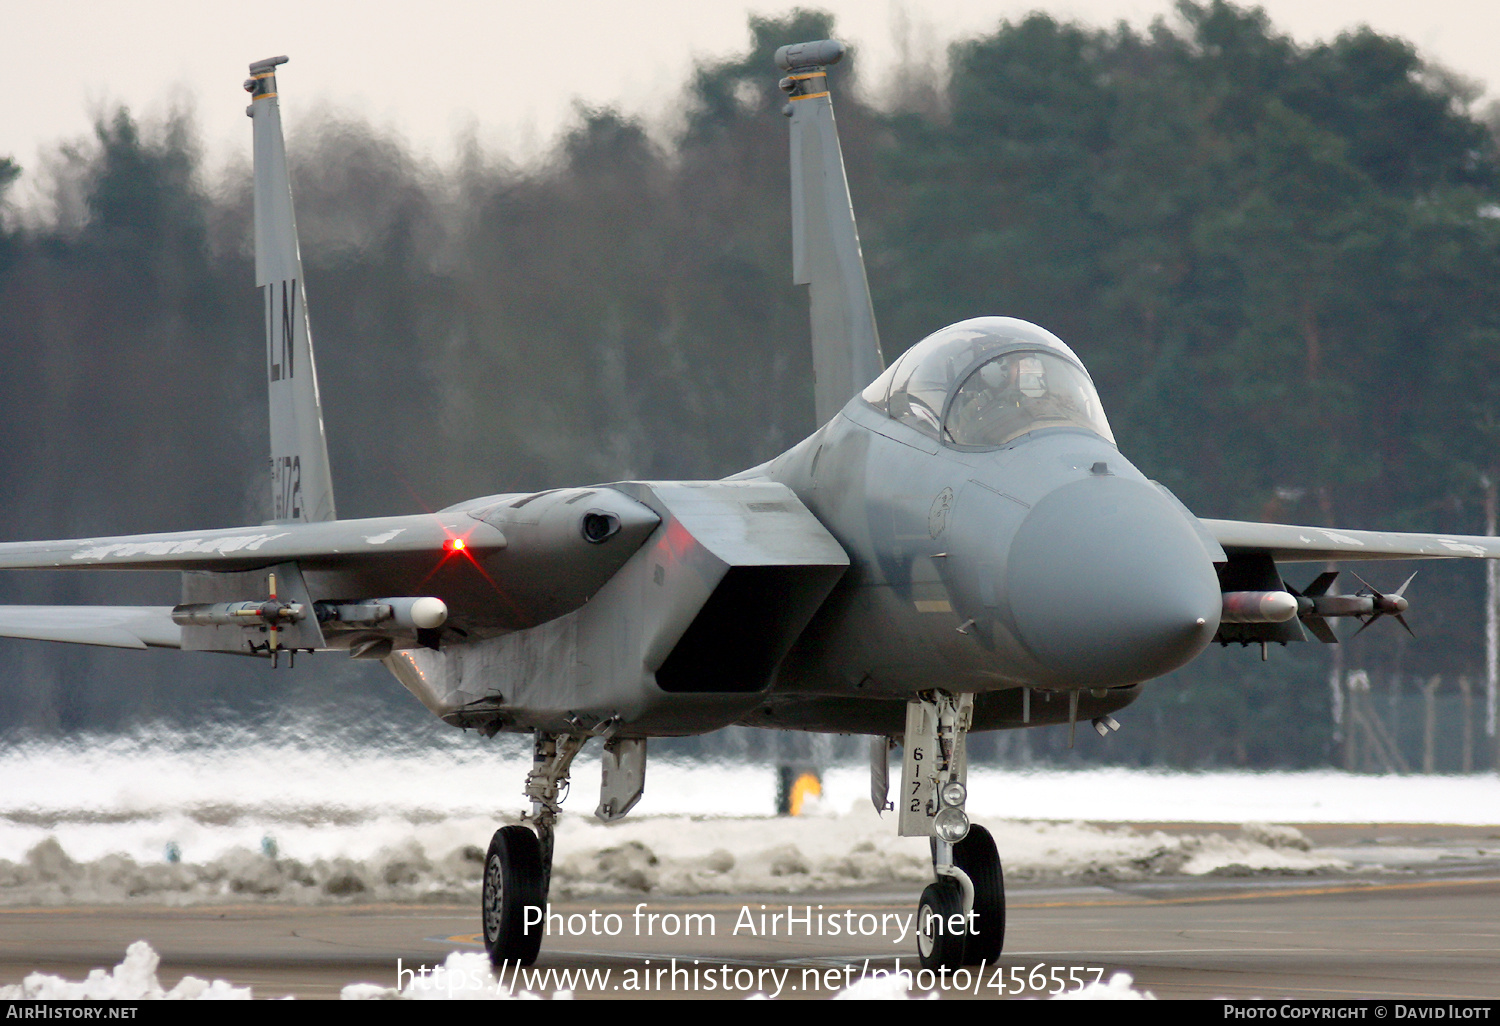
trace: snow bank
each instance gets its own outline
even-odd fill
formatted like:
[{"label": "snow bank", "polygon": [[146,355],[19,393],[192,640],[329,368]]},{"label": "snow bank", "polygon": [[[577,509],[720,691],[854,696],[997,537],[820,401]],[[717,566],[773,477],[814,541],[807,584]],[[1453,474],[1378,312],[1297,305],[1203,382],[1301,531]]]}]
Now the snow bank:
[{"label": "snow bank", "polygon": [[[608,826],[580,816],[564,817],[558,829],[552,891],[556,899],[726,893],[807,893],[925,882],[932,873],[925,839],[894,837],[894,823],[866,809],[840,816],[814,819],[773,818],[639,817]],[[275,851],[238,848],[201,861],[143,863],[118,852],[88,861],[76,859],[51,835],[15,861],[0,860],[0,902],[9,905],[141,902],[176,904],[254,900],[309,904],[384,901],[477,901],[484,851],[477,845],[431,850],[414,838],[359,859],[345,856],[300,860]],[[1075,823],[989,821],[1009,880],[1134,880],[1180,875],[1304,874],[1349,869],[1344,861],[1315,851],[1296,828],[1252,823],[1237,833],[1178,834]]]},{"label": "snow bank", "polygon": [[143,940],[129,945],[124,960],[110,971],[94,968],[85,980],[75,982],[42,973],[28,974],[19,985],[0,986],[0,1000],[39,1000],[62,1001],[101,1000],[126,1001],[166,999],[171,1000],[249,1000],[252,995],[250,987],[239,988],[219,979],[211,983],[186,975],[170,992],[161,986],[156,975],[160,960],[158,954]]},{"label": "snow bank", "polygon": [[1077,991],[1065,992],[1054,996],[1050,1000],[1156,1000],[1153,993],[1136,989],[1133,984],[1133,978],[1129,973],[1115,972],[1107,983],[1092,982]]},{"label": "snow bank", "polygon": [[[154,1000],[250,1000],[251,987],[238,987],[219,979],[211,983],[186,975],[174,988],[165,991],[156,977],[160,956],[143,940],[130,945],[123,961],[112,970],[93,969],[85,980],[75,982],[40,973],[29,974],[20,985],[0,986],[0,1000],[38,1000],[61,1001],[100,1000],[127,1001]],[[543,995],[507,986],[493,974],[487,955],[474,952],[450,952],[443,964],[427,974],[413,977],[400,990],[371,983],[352,983],[341,989],[341,1000],[540,1000]],[[911,973],[878,974],[860,980],[833,995],[833,1000],[900,1000],[938,997],[937,993],[911,994]],[[1056,999],[1152,999],[1154,995],[1134,989],[1130,974],[1117,973],[1106,983],[1093,983],[1078,991],[1058,995]],[[554,999],[572,999],[572,991],[560,990],[550,995]],[[765,998],[765,994],[753,993],[746,998]]]},{"label": "snow bank", "polygon": [[[474,900],[485,846],[496,827],[517,821],[529,754],[516,739],[489,742],[456,733],[444,745],[344,745],[305,735],[196,740],[159,735],[0,745],[0,904],[150,901],[184,903],[252,898],[294,902]],[[1113,768],[1027,772],[975,765],[971,770],[969,811],[993,830],[1010,879],[1136,879],[1169,874],[1302,873],[1345,868],[1335,857],[1315,852],[1293,825],[1300,822],[1494,824],[1500,808],[1500,777],[1379,777],[1337,773],[1158,773]],[[558,897],[753,891],[776,893],[921,882],[929,876],[925,843],[896,837],[893,817],[878,818],[869,807],[866,769],[836,766],[824,773],[823,816],[774,819],[775,775],[770,766],[740,762],[654,761],[648,770],[646,795],[629,820],[607,827],[590,817],[598,784],[597,752],[590,749],[575,767],[572,798],[559,825],[555,881]],[[1186,835],[1086,824],[1100,820],[1113,823],[1246,823],[1243,829],[1206,828]]]}]

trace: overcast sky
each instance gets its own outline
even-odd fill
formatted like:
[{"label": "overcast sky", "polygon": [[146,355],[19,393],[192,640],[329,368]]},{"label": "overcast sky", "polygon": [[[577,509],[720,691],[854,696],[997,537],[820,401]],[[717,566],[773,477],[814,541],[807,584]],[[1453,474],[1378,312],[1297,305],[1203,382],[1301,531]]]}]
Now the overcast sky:
[{"label": "overcast sky", "polygon": [[[451,156],[460,135],[472,134],[488,147],[524,159],[544,150],[570,118],[576,102],[614,106],[659,120],[669,115],[695,59],[736,54],[748,45],[747,14],[782,14],[799,4],[732,0],[567,0],[484,2],[477,0],[260,0],[252,4],[205,3],[201,0],[3,0],[7,113],[0,121],[0,155],[10,155],[29,170],[60,143],[87,135],[95,112],[122,103],[148,118],[180,105],[192,109],[215,162],[248,152],[250,133],[240,86],[250,60],[285,53],[293,58],[278,78],[288,122],[294,129],[298,111],[324,105],[362,115],[441,161]],[[834,11],[841,38],[861,46],[865,67],[875,81],[898,60],[901,45],[940,53],[952,40],[978,34],[1035,9],[1101,26],[1123,19],[1139,26],[1172,12],[1169,0],[808,0],[801,5]],[[1424,55],[1484,84],[1493,97],[1500,79],[1500,4],[1490,0],[1272,0],[1264,5],[1277,27],[1304,42],[1332,37],[1361,23],[1413,41]]]}]

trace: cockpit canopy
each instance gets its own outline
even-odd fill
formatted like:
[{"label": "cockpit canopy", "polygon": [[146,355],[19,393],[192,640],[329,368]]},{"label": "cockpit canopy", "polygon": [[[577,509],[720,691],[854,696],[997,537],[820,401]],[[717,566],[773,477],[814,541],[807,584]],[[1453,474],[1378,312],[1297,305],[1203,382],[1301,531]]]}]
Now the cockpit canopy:
[{"label": "cockpit canopy", "polygon": [[962,447],[994,449],[1032,431],[1055,427],[1080,427],[1115,442],[1091,380],[1070,348],[1053,334],[1032,324],[1012,318],[988,317],[964,321],[940,330],[910,348],[897,362],[861,393],[863,398],[885,414],[945,443]]}]

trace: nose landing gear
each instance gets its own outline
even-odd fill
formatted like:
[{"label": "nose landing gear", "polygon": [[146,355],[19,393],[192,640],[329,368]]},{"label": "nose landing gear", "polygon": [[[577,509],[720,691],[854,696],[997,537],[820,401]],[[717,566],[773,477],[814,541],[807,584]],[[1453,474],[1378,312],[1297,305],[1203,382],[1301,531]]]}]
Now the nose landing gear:
[{"label": "nose landing gear", "polygon": [[934,970],[993,962],[1003,951],[1005,910],[1002,868],[992,836],[984,827],[971,824],[966,812],[966,735],[972,719],[973,696],[932,691],[908,703],[898,827],[899,835],[931,837],[935,881],[921,895],[917,920],[919,960],[923,968]]}]

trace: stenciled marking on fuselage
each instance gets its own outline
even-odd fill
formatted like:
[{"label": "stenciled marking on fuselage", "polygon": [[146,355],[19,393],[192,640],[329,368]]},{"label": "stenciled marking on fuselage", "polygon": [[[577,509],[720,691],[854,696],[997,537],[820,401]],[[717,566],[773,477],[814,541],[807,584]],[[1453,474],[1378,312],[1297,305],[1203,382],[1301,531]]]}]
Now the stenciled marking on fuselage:
[{"label": "stenciled marking on fuselage", "polygon": [[954,490],[950,487],[944,487],[933,501],[929,512],[928,523],[930,537],[936,540],[945,529],[954,502]]}]

